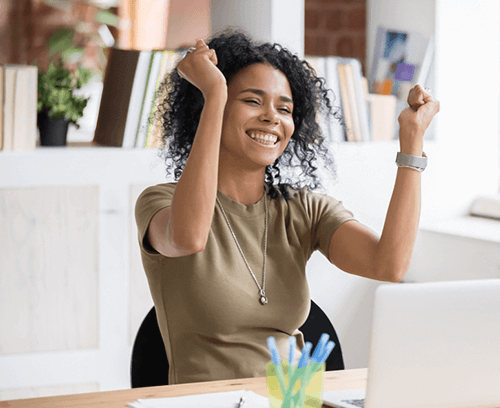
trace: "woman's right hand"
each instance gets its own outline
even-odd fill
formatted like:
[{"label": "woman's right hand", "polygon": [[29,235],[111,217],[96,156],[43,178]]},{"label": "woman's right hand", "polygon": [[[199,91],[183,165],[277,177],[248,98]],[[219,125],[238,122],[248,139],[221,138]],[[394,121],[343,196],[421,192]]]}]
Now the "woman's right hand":
[{"label": "woman's right hand", "polygon": [[194,48],[187,52],[184,58],[178,63],[177,68],[179,75],[188,81],[200,90],[206,99],[207,97],[215,92],[227,91],[226,79],[217,66],[217,58],[215,50],[209,48],[202,39],[198,39]]}]

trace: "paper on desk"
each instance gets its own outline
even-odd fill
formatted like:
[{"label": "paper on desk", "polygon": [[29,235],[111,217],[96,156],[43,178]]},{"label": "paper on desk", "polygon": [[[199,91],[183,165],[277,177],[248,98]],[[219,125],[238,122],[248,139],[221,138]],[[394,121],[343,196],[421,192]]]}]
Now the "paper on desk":
[{"label": "paper on desk", "polygon": [[200,394],[178,397],[142,399],[126,404],[132,408],[201,408],[236,408],[241,398],[244,397],[246,401],[242,408],[270,408],[269,399],[251,391],[243,390],[236,391]]}]

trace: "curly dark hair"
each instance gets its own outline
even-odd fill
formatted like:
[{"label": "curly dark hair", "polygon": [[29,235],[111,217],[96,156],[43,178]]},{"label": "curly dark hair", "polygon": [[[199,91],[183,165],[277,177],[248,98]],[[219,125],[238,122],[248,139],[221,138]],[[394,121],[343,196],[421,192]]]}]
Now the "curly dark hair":
[{"label": "curly dark hair", "polygon": [[[287,77],[291,90],[294,104],[293,117],[295,129],[288,145],[280,157],[272,164],[266,167],[265,178],[270,198],[276,198],[280,192],[286,200],[290,199],[288,186],[294,189],[305,187],[313,190],[321,185],[317,172],[317,158],[321,158],[327,168],[332,169],[333,161],[329,158],[324,142],[324,136],[318,123],[319,113],[340,119],[339,110],[333,108],[324,79],[317,76],[311,65],[278,44],[253,42],[247,35],[237,31],[225,31],[212,38],[206,45],[215,50],[218,61],[217,65],[225,77],[228,84],[239,71],[248,66],[257,63],[266,63],[279,70]],[[175,179],[179,179],[191,150],[204,102],[202,94],[195,86],[180,77],[176,68],[167,77],[160,90],[161,95],[155,117],[162,122],[163,134],[160,154],[164,157],[168,176],[173,166]],[[283,180],[282,170],[292,171],[297,179],[293,181],[288,177]]]}]

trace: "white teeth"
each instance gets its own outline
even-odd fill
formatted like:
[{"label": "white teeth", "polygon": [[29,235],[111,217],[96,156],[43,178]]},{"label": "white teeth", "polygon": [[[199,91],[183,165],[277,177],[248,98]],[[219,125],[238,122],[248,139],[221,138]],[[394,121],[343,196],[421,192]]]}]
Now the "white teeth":
[{"label": "white teeth", "polygon": [[271,145],[276,143],[278,139],[277,135],[262,133],[264,132],[254,131],[250,131],[252,132],[248,132],[249,136],[254,140],[260,143],[266,144],[267,145]]}]

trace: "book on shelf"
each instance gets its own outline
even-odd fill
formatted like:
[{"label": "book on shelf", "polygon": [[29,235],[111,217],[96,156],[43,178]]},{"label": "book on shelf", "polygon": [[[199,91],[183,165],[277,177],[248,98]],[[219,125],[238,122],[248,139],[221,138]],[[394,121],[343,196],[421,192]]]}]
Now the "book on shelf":
[{"label": "book on shelf", "polygon": [[93,143],[101,145],[131,148],[137,147],[141,148],[146,146],[148,132],[151,122],[151,116],[155,107],[155,98],[159,85],[167,73],[166,68],[173,69],[174,65],[171,61],[165,61],[165,58],[175,59],[178,54],[167,50],[123,50],[112,47],[104,76],[103,90]]},{"label": "book on shelf", "polygon": [[353,117],[352,106],[352,100],[351,102],[347,82],[347,76],[344,64],[338,64],[337,67],[339,79],[340,87],[340,94],[342,99],[343,105],[342,103],[343,108],[342,111],[344,119],[345,125],[345,129],[347,141],[358,141],[355,133],[354,126],[355,126]]},{"label": "book on shelf", "polygon": [[305,58],[315,70],[318,76],[324,78],[326,87],[333,92],[333,98],[330,93],[330,97],[334,110],[338,110],[342,118],[344,125],[338,120],[334,118],[330,118],[326,121],[323,117],[321,121],[324,130],[329,136],[331,140],[336,142],[345,141],[369,141],[371,139],[365,94],[363,91],[364,84],[361,66],[359,60],[352,58],[343,58],[334,56],[320,57],[306,56]]},{"label": "book on shelf", "polygon": [[369,137],[363,135],[362,131],[361,120],[360,114],[361,114],[358,102],[358,97],[354,81],[354,74],[352,65],[348,64],[341,64],[344,66],[345,74],[345,78],[347,83],[348,95],[352,113],[355,139],[357,141],[365,141],[369,140]]},{"label": "book on shelf", "polygon": [[139,125],[137,129],[137,133],[134,147],[144,147],[146,142],[146,138],[148,127],[150,122],[153,109],[154,98],[156,93],[156,87],[160,71],[162,60],[164,55],[164,51],[154,51],[149,72],[146,90],[144,95],[144,99],[142,105]]},{"label": "book on shelf", "polygon": [[[136,93],[140,75],[144,75],[141,69],[148,57],[150,51],[122,50],[115,48],[109,49],[109,55],[104,78],[104,83],[94,137],[94,143],[101,145],[121,147],[124,142],[125,130],[128,124],[130,129],[130,119],[126,120],[130,116],[138,117],[131,112],[135,107],[132,99],[133,87],[136,83]],[[141,58],[141,64],[138,63]]]},{"label": "book on shelf", "polygon": [[397,100],[395,96],[393,95],[367,94],[367,102],[369,119],[370,123],[371,135],[373,141],[389,141],[394,139],[395,135],[396,113],[396,104]]},{"label": "book on shelf", "polygon": [[373,58],[369,83],[371,92],[381,94],[391,94],[401,99],[406,99],[409,89],[418,83],[426,88],[434,54],[434,41],[433,37],[428,38],[418,32],[409,30],[403,31],[378,26],[377,30]]},{"label": "book on shelf", "polygon": [[371,93],[387,95],[392,95],[396,96],[395,119],[392,127],[395,131],[391,138],[396,140],[399,127],[397,118],[403,109],[407,107],[407,96],[412,87],[419,84],[423,87],[432,87],[434,79],[434,63],[435,41],[433,36],[427,37],[418,32],[410,30],[403,31],[379,26],[377,30],[369,84]]},{"label": "book on shelf", "polygon": [[[334,99],[332,101],[334,108],[339,110],[339,112],[342,116],[343,106],[343,102],[341,97],[340,84],[338,72],[338,59],[329,57],[325,59],[325,68],[326,72],[325,77],[326,84],[332,91],[334,95]],[[346,141],[347,139],[346,129],[339,120],[329,120],[329,129],[332,140],[336,142],[342,141]]]},{"label": "book on shelf", "polygon": [[4,65],[0,67],[0,89],[1,93],[0,100],[0,145],[2,151],[19,151],[34,150],[36,146],[37,136],[37,92],[38,70],[37,66],[21,65]]},{"label": "book on shelf", "polygon": [[4,149],[3,148],[4,130],[3,131],[4,115],[4,69],[3,65],[0,65],[0,150]]},{"label": "book on shelf", "polygon": [[[171,72],[175,67],[180,56],[179,52],[173,51],[167,51],[163,53],[161,66],[155,89],[155,94],[153,100],[152,113],[156,108],[156,103],[161,102],[156,99],[160,97],[159,93],[160,86],[164,83],[167,74]],[[149,122],[146,134],[146,139],[144,147],[148,147],[155,148],[160,146],[162,134],[162,123],[158,122],[157,118],[155,118]]]},{"label": "book on shelf", "polygon": [[348,60],[348,67],[349,72],[352,72],[352,85],[354,86],[355,98],[355,102],[357,107],[357,111],[362,141],[369,141],[372,139],[369,125],[366,96],[368,92],[363,90],[366,85],[366,80],[363,75],[360,60],[352,58]]},{"label": "book on shelf", "polygon": [[[319,77],[325,77],[327,71],[326,64],[326,58],[317,56],[306,56],[305,58],[315,73]],[[328,116],[327,116],[322,112],[317,112],[316,119],[320,126],[323,131],[324,136],[331,138],[332,136],[332,125],[333,123]],[[343,132],[342,137],[343,139]]]}]

